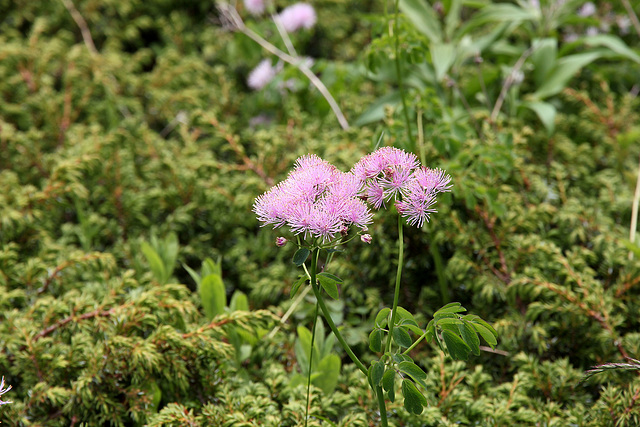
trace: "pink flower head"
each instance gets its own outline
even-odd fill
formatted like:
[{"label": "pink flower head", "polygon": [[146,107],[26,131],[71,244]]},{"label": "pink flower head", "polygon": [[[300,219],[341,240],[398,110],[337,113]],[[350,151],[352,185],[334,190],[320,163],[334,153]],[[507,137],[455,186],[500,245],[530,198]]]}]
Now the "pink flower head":
[{"label": "pink flower head", "polygon": [[277,16],[286,31],[290,33],[294,32],[301,28],[310,29],[315,25],[317,19],[315,11],[312,6],[306,3],[297,3],[287,7]]},{"label": "pink flower head", "polygon": [[249,87],[255,90],[259,90],[265,87],[275,76],[277,72],[276,68],[273,67],[270,59],[263,59],[251,72],[248,77],[247,82]]},{"label": "pink flower head", "polygon": [[397,198],[409,179],[413,170],[419,166],[419,161],[415,155],[393,147],[383,147],[364,157],[351,169],[353,173],[362,183],[361,194],[377,209],[384,205],[384,202]]},{"label": "pink flower head", "polygon": [[265,10],[265,0],[244,0],[244,3],[245,7],[249,13],[255,16],[261,15]]},{"label": "pink flower head", "polygon": [[369,244],[372,242],[372,236],[369,234],[364,234],[360,236],[362,242]]},{"label": "pink flower head", "polygon": [[320,238],[324,242],[332,240],[335,236],[344,234],[352,225],[363,229],[372,221],[372,214],[366,205],[358,196],[360,182],[350,173],[343,173],[329,163],[314,155],[307,155],[299,158],[296,162],[294,168],[286,179],[256,199],[253,210],[263,225],[271,224],[276,228],[287,224],[294,234],[302,234],[305,238],[310,236]]},{"label": "pink flower head", "polygon": [[281,247],[282,247],[286,245],[288,241],[286,238],[282,237],[277,237],[276,240],[276,246]]},{"label": "pink flower head", "polygon": [[450,191],[452,185],[450,176],[440,169],[423,168],[415,155],[393,147],[384,147],[364,157],[352,168],[352,172],[362,183],[359,195],[377,209],[383,206],[392,199],[396,200],[395,205],[399,214],[405,218],[410,225],[421,227],[424,223],[429,221],[430,214],[437,211],[433,208],[438,193]]}]

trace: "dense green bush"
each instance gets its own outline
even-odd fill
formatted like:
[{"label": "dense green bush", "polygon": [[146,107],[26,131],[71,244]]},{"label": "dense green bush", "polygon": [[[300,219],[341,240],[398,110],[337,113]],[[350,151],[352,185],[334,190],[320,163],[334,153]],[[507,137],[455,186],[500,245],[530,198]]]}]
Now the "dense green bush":
[{"label": "dense green bush", "polygon": [[[456,46],[489,36],[480,70],[474,55],[460,57],[443,70],[427,28],[401,14],[399,56],[391,28],[393,5],[325,0],[316,3],[318,26],[293,38],[299,54],[315,57],[314,67],[351,122],[364,125],[342,131],[323,98],[293,66],[260,92],[246,87],[247,73],[267,54],[245,36],[222,29],[218,10],[210,1],[96,1],[0,2],[0,299],[0,373],[13,388],[1,397],[0,421],[8,425],[298,425],[304,421],[306,390],[297,378],[306,371],[296,344],[298,325],[311,327],[315,300],[307,296],[283,324],[279,319],[293,306],[288,294],[296,280],[291,247],[275,248],[275,232],[260,228],[251,210],[254,198],[285,176],[296,156],[314,152],[345,170],[379,143],[414,150],[425,164],[445,168],[453,177],[454,189],[437,203],[439,212],[421,229],[406,230],[402,303],[424,324],[442,304],[456,300],[494,325],[500,336],[498,347],[466,362],[454,362],[435,345],[421,343],[411,354],[428,374],[425,395],[430,404],[420,416],[407,414],[399,400],[388,404],[391,425],[640,425],[640,382],[635,372],[604,372],[582,382],[584,371],[595,365],[640,356],[640,266],[637,246],[628,241],[640,146],[640,103],[637,97],[639,35],[630,30],[620,38],[630,48],[563,42],[565,36],[627,12],[622,6],[598,3],[596,16],[578,18],[576,1],[546,30],[525,15],[493,34],[499,15],[478,9],[491,3],[444,1],[434,10],[427,3],[399,2],[406,13],[419,7],[447,31],[443,39]],[[342,277],[341,300],[329,305],[349,342],[366,363],[372,359],[367,340],[376,313],[392,295],[396,254],[395,221],[390,213],[379,213],[370,246],[337,254],[331,271]],[[336,346],[343,366],[332,394],[312,385],[311,425],[363,426],[378,422],[374,395],[367,382]],[[524,80],[508,90],[502,108],[492,108],[520,56],[544,36],[558,41],[557,58],[597,51],[599,56],[573,73],[559,90],[541,97],[536,55],[523,63]],[[218,259],[229,305],[212,316],[190,271],[206,276],[204,262]],[[276,35],[269,22],[244,15],[251,28],[268,38]],[[250,311],[230,305],[235,291],[247,293]],[[67,5],[84,18],[95,48],[87,41]],[[549,127],[548,107],[530,107],[535,100],[551,105],[556,116]],[[164,266],[158,271],[146,248],[152,248]],[[294,78],[296,90],[283,90],[277,84]],[[394,68],[397,54],[405,81],[399,82]],[[486,94],[481,94],[478,72],[483,76]]]}]

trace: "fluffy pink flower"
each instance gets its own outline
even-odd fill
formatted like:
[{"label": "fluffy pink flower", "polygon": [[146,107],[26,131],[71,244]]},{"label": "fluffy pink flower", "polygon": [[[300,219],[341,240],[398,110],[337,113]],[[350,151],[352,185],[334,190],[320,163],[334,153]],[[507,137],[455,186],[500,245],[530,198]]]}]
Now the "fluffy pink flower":
[{"label": "fluffy pink flower", "polygon": [[372,222],[372,214],[366,205],[358,196],[360,181],[353,174],[342,172],[327,162],[314,155],[307,155],[298,159],[293,169],[286,179],[256,199],[253,210],[263,225],[271,224],[275,228],[287,225],[294,234],[302,234],[305,238],[310,236],[320,238],[323,242],[330,241],[337,235],[345,233],[352,225],[366,230],[366,225]]},{"label": "fluffy pink flower", "polygon": [[272,65],[270,59],[263,59],[251,72],[248,77],[247,82],[249,87],[255,90],[259,90],[266,86],[276,75],[277,71]]},{"label": "fluffy pink flower", "polygon": [[265,0],[244,0],[244,3],[245,7],[249,13],[256,16],[261,14],[264,13],[265,9]]},{"label": "fluffy pink flower", "polygon": [[306,3],[297,3],[287,7],[278,16],[278,17],[282,25],[287,32],[294,32],[301,28],[310,29],[315,25],[317,19],[315,11],[312,6]]},{"label": "fluffy pink flower", "polygon": [[352,172],[362,183],[359,194],[377,209],[383,206],[392,199],[396,200],[395,205],[399,214],[405,218],[410,225],[421,227],[424,223],[429,221],[430,214],[437,211],[432,207],[436,202],[436,197],[438,193],[450,191],[452,185],[450,176],[440,169],[432,169],[421,166],[415,155],[393,147],[384,147],[364,157],[352,168]]}]

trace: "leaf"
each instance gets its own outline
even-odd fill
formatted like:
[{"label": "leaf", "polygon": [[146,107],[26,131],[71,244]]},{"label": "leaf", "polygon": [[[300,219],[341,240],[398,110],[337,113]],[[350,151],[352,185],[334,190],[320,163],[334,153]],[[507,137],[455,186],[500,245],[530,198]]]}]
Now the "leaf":
[{"label": "leaf", "polygon": [[198,273],[187,265],[186,264],[182,264],[184,269],[185,269],[194,281],[198,287],[200,285],[201,277]]},{"label": "leaf", "polygon": [[534,40],[533,44],[534,50],[530,58],[531,62],[534,66],[533,73],[534,80],[536,87],[540,87],[542,85],[549,74],[549,71],[553,68],[556,63],[557,53],[557,39],[553,38],[546,38],[544,39]]},{"label": "leaf", "polygon": [[398,346],[407,348],[411,346],[413,342],[408,332],[404,328],[400,327],[395,327],[392,332],[394,341]]},{"label": "leaf", "polygon": [[151,270],[156,281],[161,284],[165,284],[166,269],[163,262],[161,258],[155,250],[146,242],[141,242],[141,249],[146,259],[149,264]]},{"label": "leaf", "polygon": [[460,303],[456,302],[455,302],[447,304],[438,310],[437,310],[434,316],[438,314],[447,313],[456,313],[468,311],[463,307],[462,307]]},{"label": "leaf", "polygon": [[316,276],[322,287],[332,299],[337,300],[339,299],[339,295],[337,286],[337,282],[325,276],[319,275]]},{"label": "leaf", "polygon": [[250,311],[249,308],[248,299],[246,295],[242,291],[236,290],[233,294],[229,305],[231,312],[238,311]]},{"label": "leaf", "polygon": [[445,330],[441,333],[446,344],[446,347],[451,357],[456,360],[467,360],[468,356],[471,351],[469,347],[459,336],[449,330]]},{"label": "leaf", "polygon": [[317,275],[320,276],[325,277],[338,283],[343,283],[343,280],[339,277],[330,273],[324,272],[322,272]]},{"label": "leaf", "polygon": [[482,325],[477,323],[470,323],[473,327],[492,348],[494,348],[497,344],[497,340],[496,338],[490,330],[486,328]]},{"label": "leaf", "polygon": [[417,30],[424,34],[432,42],[440,42],[442,39],[442,30],[437,16],[434,10],[430,7],[429,3],[419,0],[399,0],[399,8],[413,24]]},{"label": "leaf", "polygon": [[425,388],[427,388],[425,381],[427,377],[426,373],[417,365],[413,362],[406,361],[402,362],[398,365],[398,369],[403,373],[410,376],[414,381],[418,383]]},{"label": "leaf", "polygon": [[430,49],[433,64],[435,71],[436,79],[440,82],[448,72],[456,57],[455,47],[449,43],[433,43]]},{"label": "leaf", "polygon": [[616,36],[608,34],[597,34],[599,35],[587,36],[580,40],[587,46],[603,46],[608,48],[612,51],[628,59],[637,63],[640,63],[640,56],[633,50],[627,46],[623,40]]},{"label": "leaf", "polygon": [[601,57],[603,53],[597,52],[590,52],[571,55],[562,58],[558,60],[556,66],[550,71],[548,77],[543,84],[532,96],[534,100],[540,100],[558,94],[564,89],[571,78],[586,65]]},{"label": "leaf", "polygon": [[469,346],[471,350],[474,355],[479,356],[480,354],[480,348],[479,350],[480,341],[476,331],[470,323],[463,321],[463,324],[459,325],[458,326],[461,336],[464,342]]},{"label": "leaf", "polygon": [[375,326],[381,328],[387,325],[388,321],[388,316],[391,311],[391,309],[387,307],[386,307],[382,309],[381,309],[376,316],[375,321]]},{"label": "leaf", "polygon": [[379,386],[382,380],[385,369],[385,365],[382,361],[378,361],[372,365],[371,374],[371,378],[374,385],[375,386]]},{"label": "leaf", "polygon": [[355,124],[357,126],[362,126],[382,120],[385,116],[385,109],[387,105],[396,106],[401,102],[401,95],[399,91],[393,91],[379,98],[374,102],[356,119]]},{"label": "leaf", "polygon": [[405,320],[416,326],[418,326],[418,324],[415,320],[414,316],[408,311],[399,305],[397,308],[397,317],[400,321]]},{"label": "leaf", "polygon": [[292,261],[295,265],[299,267],[305,262],[308,257],[310,253],[310,250],[306,248],[299,248],[295,253],[293,257]]},{"label": "leaf", "polygon": [[341,365],[341,359],[335,354],[329,354],[323,358],[317,366],[315,374],[316,373],[320,374],[311,382],[316,386],[322,390],[327,396],[334,391],[337,385],[339,377]]},{"label": "leaf", "polygon": [[299,289],[308,279],[306,275],[300,275],[298,279],[293,285],[290,292],[290,298],[293,298],[297,293]]},{"label": "leaf", "polygon": [[422,413],[423,407],[429,405],[426,399],[410,380],[404,379],[402,382],[402,391],[404,398],[404,405],[408,412],[418,415]]},{"label": "leaf", "polygon": [[369,335],[369,347],[372,351],[377,353],[382,351],[382,340],[383,332],[379,329],[374,329]]},{"label": "leaf", "polygon": [[436,320],[438,326],[455,325],[457,325],[462,324],[462,320],[456,317],[454,318],[447,317],[445,318],[441,318]]},{"label": "leaf", "polygon": [[221,276],[217,274],[210,274],[202,279],[199,291],[201,303],[206,316],[209,321],[213,319],[216,316],[223,313],[227,302],[226,299],[226,291]]},{"label": "leaf", "polygon": [[549,136],[554,133],[555,127],[555,119],[557,111],[555,107],[551,104],[546,102],[540,101],[529,101],[521,104],[521,106],[529,109],[533,111],[538,117],[544,126]]},{"label": "leaf", "polygon": [[385,391],[393,390],[395,381],[395,376],[396,372],[392,369],[387,369],[384,374],[382,380],[382,386]]}]

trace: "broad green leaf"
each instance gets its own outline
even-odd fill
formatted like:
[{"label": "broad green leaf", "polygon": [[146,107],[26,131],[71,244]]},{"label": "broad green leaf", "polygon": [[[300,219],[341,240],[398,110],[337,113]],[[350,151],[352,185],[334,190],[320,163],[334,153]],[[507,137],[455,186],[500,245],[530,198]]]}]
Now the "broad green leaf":
[{"label": "broad green leaf", "polygon": [[408,324],[410,325],[401,325],[407,328],[409,330],[415,333],[417,335],[421,337],[424,332],[422,329],[414,325]]},{"label": "broad green leaf", "polygon": [[435,12],[428,2],[417,0],[399,0],[399,8],[413,24],[417,30],[424,34],[432,43],[436,43],[442,41],[442,30],[437,16]]},{"label": "broad green leaf", "polygon": [[451,357],[456,360],[467,360],[468,356],[471,351],[470,347],[456,334],[448,330],[444,330],[442,333],[443,338],[446,344],[447,349]]},{"label": "broad green leaf", "polygon": [[382,380],[382,386],[385,391],[388,391],[393,389],[394,388],[395,378],[396,372],[392,369],[387,369],[384,374]]},{"label": "broad green leaf", "polygon": [[320,374],[312,380],[312,384],[320,388],[327,396],[334,391],[337,385],[339,377],[341,365],[341,359],[335,354],[329,354],[323,358],[317,366],[315,373]]},{"label": "broad green leaf", "polygon": [[557,53],[557,38],[546,38],[533,41],[534,52],[531,55],[530,60],[534,67],[533,72],[534,81],[537,87],[539,87],[543,84],[549,73],[556,63]]},{"label": "broad green leaf", "polygon": [[547,135],[552,135],[555,129],[555,125],[556,109],[552,104],[546,102],[540,101],[529,101],[521,104],[522,107],[525,107],[533,111],[538,117],[544,126],[547,132]]},{"label": "broad green leaf", "polygon": [[399,91],[393,91],[379,98],[368,107],[354,122],[356,126],[362,126],[382,120],[385,116],[385,110],[388,105],[395,106],[401,102],[401,96]]},{"label": "broad green leaf", "polygon": [[480,341],[475,329],[471,325],[469,322],[465,322],[458,326],[461,336],[464,342],[469,346],[471,350],[474,355],[479,356],[480,354],[480,348],[479,350]]},{"label": "broad green leaf", "polygon": [[202,279],[199,290],[200,297],[204,312],[208,320],[212,320],[216,316],[223,313],[226,305],[227,305],[225,288],[221,276],[217,274],[210,274]]},{"label": "broad green leaf", "polygon": [[418,366],[415,363],[406,361],[407,362],[402,362],[398,365],[398,369],[403,373],[410,376],[413,380],[421,385],[426,388],[427,386],[425,380],[427,376],[425,372]]},{"label": "broad green leaf", "polygon": [[382,340],[383,332],[379,329],[375,329],[370,333],[369,338],[369,347],[372,351],[377,353],[382,351]]},{"label": "broad green leaf", "polygon": [[216,263],[211,258],[207,258],[203,261],[202,266],[201,275],[202,277],[207,276],[211,274],[215,274],[222,275],[221,264],[220,258]]},{"label": "broad green leaf", "polygon": [[492,348],[494,348],[497,344],[497,340],[496,338],[490,330],[486,328],[482,325],[477,323],[470,323],[473,327]]},{"label": "broad green leaf", "polygon": [[434,313],[434,318],[436,321],[440,321],[441,319],[445,319],[449,318],[452,319],[456,319],[458,318],[457,314],[448,312],[437,311],[439,312]]},{"label": "broad green leaf", "polygon": [[418,415],[422,413],[423,407],[429,405],[426,399],[410,380],[404,379],[402,382],[402,391],[404,398],[404,405],[408,412]]},{"label": "broad green leaf", "polygon": [[549,73],[548,77],[543,84],[532,96],[534,100],[540,100],[558,94],[566,87],[569,80],[585,66],[602,56],[601,52],[591,52],[572,55],[564,57],[558,60],[556,65]]},{"label": "broad green leaf", "polygon": [[388,316],[391,311],[391,309],[387,307],[381,309],[376,316],[375,321],[375,326],[377,327],[381,327],[381,328],[387,325],[388,321]]},{"label": "broad green leaf", "polygon": [[456,303],[450,303],[444,306],[437,311],[436,312],[434,316],[439,314],[450,313],[456,313],[468,311],[463,307],[462,307],[460,303],[454,302]]},{"label": "broad green leaf", "polygon": [[580,40],[587,46],[603,46],[608,48],[617,54],[635,62],[640,64],[640,56],[633,50],[627,46],[623,40],[616,36],[608,34],[597,34],[599,35],[587,36]]},{"label": "broad green leaf", "polygon": [[146,242],[141,242],[141,249],[148,263],[156,281],[161,284],[165,284],[166,269],[163,262],[161,258],[155,250]]},{"label": "broad green leaf", "polygon": [[247,296],[242,291],[236,290],[233,294],[229,306],[231,311],[249,311],[249,307],[248,300]]},{"label": "broad green leaf", "polygon": [[395,363],[401,363],[405,361],[413,362],[412,361],[412,359],[408,356],[404,355],[400,353],[397,353],[392,355],[392,359],[393,359]]},{"label": "broad green leaf", "polygon": [[399,305],[397,308],[397,314],[396,321],[399,323],[403,320],[409,321],[410,323],[415,325],[418,326],[418,324],[415,320],[414,316],[408,311]]},{"label": "broad green leaf", "polygon": [[201,277],[198,273],[187,265],[186,264],[182,264],[184,269],[185,269],[194,281],[198,287],[200,285]]},{"label": "broad green leaf", "polygon": [[387,395],[390,402],[393,403],[395,402],[395,387],[393,387],[388,390],[387,391]]},{"label": "broad green leaf", "polygon": [[460,14],[462,6],[462,0],[451,0],[445,19],[445,27],[444,31],[447,39],[452,39],[455,31],[460,23]]},{"label": "broad green leaf", "polygon": [[377,361],[379,362],[374,363],[371,370],[371,378],[374,385],[375,386],[379,386],[384,374],[385,368],[385,364],[381,361]]},{"label": "broad green leaf", "polygon": [[514,25],[520,22],[530,20],[536,20],[537,17],[535,12],[530,9],[526,9],[512,4],[504,3],[487,5],[469,19],[461,29],[460,32],[465,33],[476,27],[489,23],[504,22]]},{"label": "broad green leaf", "polygon": [[433,43],[430,49],[433,64],[435,71],[436,79],[440,82],[448,72],[456,57],[455,47],[449,43]]},{"label": "broad green leaf", "polygon": [[337,282],[325,276],[318,275],[316,276],[322,287],[332,299],[337,300],[339,299],[339,295],[337,286]]},{"label": "broad green leaf", "polygon": [[321,276],[338,283],[343,283],[343,280],[339,277],[330,273],[324,272],[322,272],[317,275],[320,276]]},{"label": "broad green leaf", "polygon": [[474,323],[478,323],[485,327],[486,328],[496,337],[498,336],[498,333],[497,332],[490,324],[478,317],[478,318],[473,320]]},{"label": "broad green leaf", "polygon": [[428,324],[425,330],[426,336],[425,334],[425,339],[428,343],[429,342],[434,338],[435,334],[435,321],[432,319]]},{"label": "broad green leaf", "polygon": [[295,253],[293,257],[292,261],[295,265],[299,267],[305,262],[308,257],[310,253],[310,250],[306,248],[299,248]]},{"label": "broad green leaf", "polygon": [[395,327],[392,332],[394,341],[398,346],[407,348],[411,346],[412,342],[413,342],[408,332],[404,328],[400,327]]},{"label": "broad green leaf", "polygon": [[452,318],[446,317],[448,318],[443,318],[437,319],[437,325],[441,327],[447,325],[457,325],[462,324],[462,320],[456,317],[457,318]]}]

